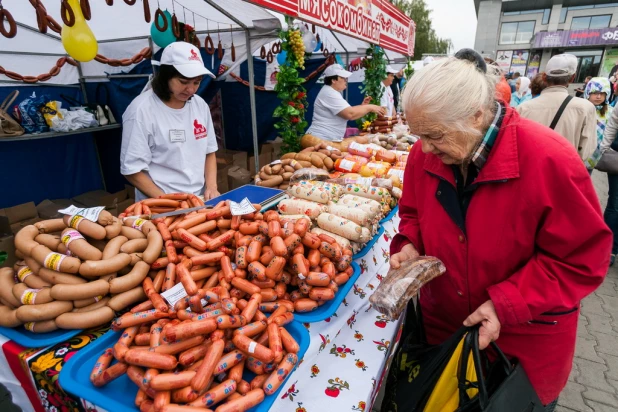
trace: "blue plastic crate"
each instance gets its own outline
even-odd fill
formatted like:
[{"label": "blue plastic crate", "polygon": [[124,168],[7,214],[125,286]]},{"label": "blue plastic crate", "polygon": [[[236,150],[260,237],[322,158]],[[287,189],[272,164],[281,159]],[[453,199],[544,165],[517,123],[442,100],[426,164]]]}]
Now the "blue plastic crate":
[{"label": "blue plastic crate", "polygon": [[326,319],[332,316],[336,311],[353,286],[360,276],[361,272],[360,267],[356,262],[352,262],[352,266],[354,269],[354,273],[346,283],[339,287],[334,299],[327,302],[313,311],[305,313],[295,313],[294,316],[295,321],[306,323],[318,322]]},{"label": "blue plastic crate", "polygon": [[379,222],[380,224],[380,225],[385,223],[393,219],[393,218],[397,213],[399,209],[399,206],[396,206],[396,207],[392,209],[390,213],[383,219]]},{"label": "blue plastic crate", "polygon": [[384,233],[384,227],[382,226],[381,225],[376,234],[365,246],[365,247],[355,254],[353,257],[354,260],[364,257],[372,248]]},{"label": "blue plastic crate", "polygon": [[[108,411],[139,411],[134,402],[138,387],[125,375],[121,376],[103,387],[97,388],[90,381],[90,375],[95,363],[102,353],[116,343],[121,333],[110,331],[100,338],[77,353],[64,365],[59,377],[60,385],[65,391],[82,398]],[[302,359],[310,344],[310,337],[306,328],[301,324],[295,321],[285,326],[289,333],[295,338],[299,345],[298,360]],[[255,412],[264,412],[268,411],[285,385],[285,383],[294,372],[292,371],[276,393],[265,397],[264,401],[248,411]],[[250,372],[246,371],[247,377],[251,376]]]},{"label": "blue plastic crate", "polygon": [[19,327],[15,328],[0,327],[0,334],[24,347],[31,348],[47,347],[53,345],[63,342],[82,332],[82,329],[70,330],[59,329],[55,331],[44,333],[34,333],[27,330],[22,326]]}]

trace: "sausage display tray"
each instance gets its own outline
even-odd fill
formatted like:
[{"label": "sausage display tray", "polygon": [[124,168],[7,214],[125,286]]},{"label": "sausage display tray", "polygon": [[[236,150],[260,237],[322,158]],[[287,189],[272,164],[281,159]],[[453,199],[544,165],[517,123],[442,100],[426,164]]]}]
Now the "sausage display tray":
[{"label": "sausage display tray", "polygon": [[339,288],[334,298],[311,312],[303,313],[294,312],[294,317],[295,321],[306,323],[320,322],[332,316],[336,312],[343,300],[351,289],[360,276],[361,272],[360,267],[356,262],[352,262],[351,266],[353,267],[354,271],[349,280]]},{"label": "sausage display tray", "polygon": [[393,219],[393,218],[397,213],[399,209],[399,208],[398,204],[396,207],[392,209],[390,213],[383,219],[378,223],[383,224]]},{"label": "sausage display tray", "polygon": [[68,330],[59,329],[55,331],[44,333],[34,333],[27,330],[22,326],[15,328],[10,328],[0,327],[0,334],[20,345],[27,348],[35,348],[51,346],[68,340],[74,336],[82,332],[82,329]]},{"label": "sausage display tray", "polygon": [[381,225],[377,232],[374,236],[365,246],[365,247],[355,254],[353,255],[353,259],[356,260],[356,259],[364,257],[371,250],[375,244],[384,233],[384,227],[382,226]]},{"label": "sausage display tray", "polygon": [[[139,411],[134,402],[138,389],[136,385],[125,374],[106,385],[97,389],[90,381],[91,371],[100,355],[108,348],[113,346],[119,338],[121,333],[110,331],[86,347],[82,349],[63,366],[59,378],[60,386],[66,391],[108,411]],[[294,321],[285,326],[289,333],[295,338],[299,345],[298,360],[302,359],[310,344],[310,334],[300,322]],[[263,402],[249,410],[249,412],[264,412],[268,411],[285,385],[285,383],[294,372],[292,371],[275,394],[266,396]],[[251,379],[253,374],[245,369],[244,379]]]}]

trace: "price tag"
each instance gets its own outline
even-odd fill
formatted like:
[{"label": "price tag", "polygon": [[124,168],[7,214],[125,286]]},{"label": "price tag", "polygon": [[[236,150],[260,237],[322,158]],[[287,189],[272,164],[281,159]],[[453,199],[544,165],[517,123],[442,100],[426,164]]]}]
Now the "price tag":
[{"label": "price tag", "polygon": [[180,282],[173,287],[160,294],[169,304],[173,308],[177,302],[185,298],[187,294],[182,283]]},{"label": "price tag", "polygon": [[106,207],[82,208],[80,208],[73,205],[69,207],[58,211],[58,212],[67,215],[72,215],[70,216],[76,215],[84,217],[84,218],[93,222],[97,222],[98,218],[100,214]]},{"label": "price tag", "polygon": [[256,210],[251,203],[248,198],[244,198],[240,203],[238,203],[231,201],[230,206],[231,214],[234,216],[240,216],[252,213]]}]

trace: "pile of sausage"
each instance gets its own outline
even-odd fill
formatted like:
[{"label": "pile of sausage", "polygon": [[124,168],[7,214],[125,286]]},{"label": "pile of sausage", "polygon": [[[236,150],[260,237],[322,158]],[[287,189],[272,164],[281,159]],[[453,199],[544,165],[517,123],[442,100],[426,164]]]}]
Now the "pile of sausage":
[{"label": "pile of sausage", "polygon": [[[310,233],[311,220],[305,216],[283,216],[273,210],[260,213],[260,205],[254,205],[256,212],[242,216],[232,216],[230,205],[223,201],[211,208],[154,221],[165,243],[165,256],[157,259],[150,267],[159,271],[154,277],[155,281],[162,278],[161,290],[165,291],[180,282],[189,296],[204,295],[212,288],[222,288],[227,290],[231,298],[239,299],[258,293],[270,307],[287,303],[297,312],[312,311],[325,302],[334,298],[339,286],[345,283],[353,273],[351,250],[340,246],[334,238],[325,234]],[[193,195],[181,194],[168,194],[162,199],[149,199],[133,205],[120,215],[126,220],[135,214],[165,209],[176,210],[198,205],[203,202]],[[202,313],[197,301],[192,307],[193,313]]]},{"label": "pile of sausage", "polygon": [[164,241],[153,223],[140,219],[128,219],[123,222],[106,211],[102,211],[95,222],[78,215],[44,221],[24,227],[15,237],[16,253],[20,259],[13,268],[0,269],[0,326],[15,327],[23,324],[27,330],[40,333],[49,332],[58,329],[81,329],[99,326],[110,322],[118,311],[146,299],[141,283],[149,274],[151,264],[160,256]]},{"label": "pile of sausage", "polygon": [[[278,306],[268,318],[261,309],[270,311],[275,305],[262,303],[262,294],[256,293],[245,299],[230,298],[225,287],[208,288],[203,295],[208,305],[202,308],[202,313],[185,311],[186,301],[173,310],[163,311],[155,309],[141,311],[145,305],[140,305],[114,321],[112,328],[123,331],[114,347],[105,350],[95,364],[90,379],[95,386],[102,386],[126,373],[128,377],[139,388],[134,404],[142,411],[207,411],[215,408],[219,412],[238,412],[247,410],[263,401],[265,396],[274,394],[298,362],[299,345],[284,326],[293,320],[290,303]],[[246,370],[255,373],[254,379],[242,377]],[[199,301],[189,299],[191,304]]]}]

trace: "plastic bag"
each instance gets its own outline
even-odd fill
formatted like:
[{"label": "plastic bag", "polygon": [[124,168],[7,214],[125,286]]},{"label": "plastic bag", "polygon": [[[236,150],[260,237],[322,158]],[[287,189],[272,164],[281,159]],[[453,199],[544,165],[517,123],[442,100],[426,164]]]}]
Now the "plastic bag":
[{"label": "plastic bag", "polygon": [[390,269],[387,274],[369,300],[373,307],[379,312],[385,315],[392,320],[398,319],[401,313],[411,299],[417,296],[419,289],[433,279],[445,273],[446,269],[442,261],[434,257],[424,256],[420,256],[415,259],[402,262],[399,269]]},{"label": "plastic bag", "polygon": [[17,105],[16,109],[21,125],[28,134],[41,133],[49,131],[49,128],[41,111],[46,102],[50,100],[49,96],[43,95],[37,97],[34,91],[31,96],[27,98]]},{"label": "plastic bag", "polygon": [[290,185],[291,185],[300,181],[305,180],[325,181],[325,180],[329,179],[329,175],[327,171],[317,168],[311,167],[309,168],[303,168],[296,171],[293,174],[290,178]]},{"label": "plastic bag", "polygon": [[99,124],[93,114],[81,108],[69,111],[63,109],[59,109],[59,116],[51,117],[51,130],[59,132],[66,132],[83,128],[94,127],[98,126]]},{"label": "plastic bag", "polygon": [[62,104],[62,102],[56,101],[50,101],[45,104],[41,110],[47,125],[50,127],[52,126],[52,119],[56,117],[63,119],[63,115],[60,111]]}]

